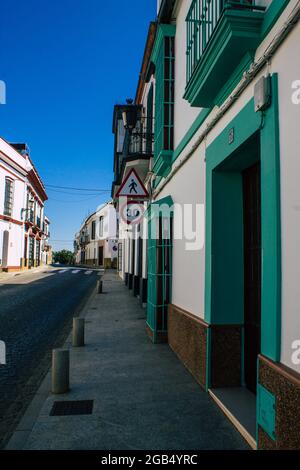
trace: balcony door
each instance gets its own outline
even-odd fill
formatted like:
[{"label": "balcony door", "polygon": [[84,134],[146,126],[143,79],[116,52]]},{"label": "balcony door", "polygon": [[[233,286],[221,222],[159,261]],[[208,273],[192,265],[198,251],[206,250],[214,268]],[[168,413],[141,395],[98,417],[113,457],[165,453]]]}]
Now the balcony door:
[{"label": "balcony door", "polygon": [[3,237],[2,256],[2,268],[7,268],[8,266],[8,257],[9,239],[9,231],[5,230],[3,233]]}]

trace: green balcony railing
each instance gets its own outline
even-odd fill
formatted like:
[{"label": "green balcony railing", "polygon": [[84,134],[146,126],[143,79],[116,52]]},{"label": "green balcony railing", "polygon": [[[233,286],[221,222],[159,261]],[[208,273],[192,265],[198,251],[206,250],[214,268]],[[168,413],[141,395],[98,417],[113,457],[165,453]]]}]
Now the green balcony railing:
[{"label": "green balcony railing", "polygon": [[256,0],[193,0],[186,19],[187,27],[187,48],[186,52],[187,58],[187,83],[188,83],[207,46],[222,15],[226,9],[230,9],[265,10],[265,7],[257,5]]}]

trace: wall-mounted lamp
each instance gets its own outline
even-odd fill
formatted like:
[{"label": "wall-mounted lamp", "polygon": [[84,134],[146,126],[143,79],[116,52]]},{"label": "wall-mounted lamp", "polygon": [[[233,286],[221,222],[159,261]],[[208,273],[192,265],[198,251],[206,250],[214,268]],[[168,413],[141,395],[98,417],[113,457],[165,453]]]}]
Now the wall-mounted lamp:
[{"label": "wall-mounted lamp", "polygon": [[128,99],[126,100],[127,106],[123,108],[122,115],[123,122],[125,129],[129,130],[131,133],[136,126],[137,122],[137,107],[133,104],[133,100],[132,99]]}]

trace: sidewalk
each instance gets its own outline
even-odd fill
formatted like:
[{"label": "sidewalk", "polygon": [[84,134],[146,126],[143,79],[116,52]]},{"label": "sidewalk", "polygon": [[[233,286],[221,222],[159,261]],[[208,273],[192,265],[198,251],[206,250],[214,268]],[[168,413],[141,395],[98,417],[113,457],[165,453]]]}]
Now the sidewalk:
[{"label": "sidewalk", "polygon": [[40,266],[35,268],[17,271],[15,272],[0,272],[0,283],[10,282],[10,281],[22,276],[22,278],[27,276],[31,274],[31,275],[37,273],[45,271],[49,269],[54,268],[50,265],[42,265]]},{"label": "sidewalk", "polygon": [[[166,344],[152,345],[145,332],[145,312],[113,271],[107,271],[103,277],[104,294],[94,294],[86,306],[86,347],[71,350],[71,390],[68,394],[56,396],[48,394],[50,383],[49,374],[10,442],[7,448],[12,449],[41,450],[130,450],[134,449],[153,450],[248,449],[247,445],[241,437],[206,393],[201,390],[199,386]],[[54,402],[66,400],[94,400],[93,411],[91,415],[69,416],[49,416]],[[66,347],[71,347],[69,340]]]}]

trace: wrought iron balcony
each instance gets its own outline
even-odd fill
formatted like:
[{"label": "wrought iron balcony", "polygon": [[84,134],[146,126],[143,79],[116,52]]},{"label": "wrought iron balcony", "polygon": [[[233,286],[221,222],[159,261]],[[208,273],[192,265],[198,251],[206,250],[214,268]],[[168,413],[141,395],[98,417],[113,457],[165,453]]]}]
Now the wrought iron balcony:
[{"label": "wrought iron balcony", "polygon": [[90,243],[90,235],[88,234],[84,234],[82,235],[81,235],[79,240],[80,246],[84,246],[89,243]]},{"label": "wrought iron balcony", "polygon": [[195,93],[195,87],[193,82],[197,74],[196,81],[204,80],[213,70],[213,79],[217,82],[214,72],[216,72],[216,76],[220,74],[227,77],[232,72],[244,55],[248,52],[253,53],[259,40],[261,24],[265,7],[258,4],[257,0],[193,0],[186,19],[187,29],[186,69],[187,87],[185,96],[192,105],[208,107],[212,104],[209,95],[208,90],[204,90],[199,100]]}]

